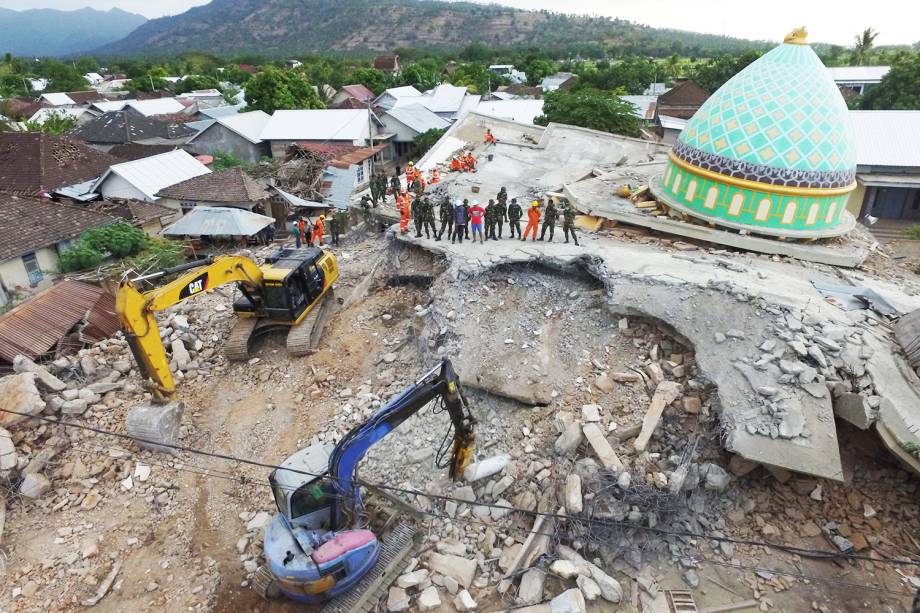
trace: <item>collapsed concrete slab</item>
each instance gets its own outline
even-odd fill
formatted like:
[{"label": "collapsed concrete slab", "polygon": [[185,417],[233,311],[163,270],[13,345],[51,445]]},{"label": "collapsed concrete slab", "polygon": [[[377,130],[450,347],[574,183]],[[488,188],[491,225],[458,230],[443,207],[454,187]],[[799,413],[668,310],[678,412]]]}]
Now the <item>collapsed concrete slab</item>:
[{"label": "collapsed concrete slab", "polygon": [[[580,246],[505,240],[457,245],[393,233],[395,239],[445,255],[450,265],[447,274],[463,281],[500,265],[537,263],[558,268],[580,266],[605,283],[608,308],[617,313],[638,315],[663,321],[694,347],[700,373],[716,387],[714,405],[719,412],[726,448],[753,462],[836,480],[843,480],[831,398],[827,385],[842,375],[858,378],[860,394],[885,396],[897,407],[880,412],[877,429],[891,434],[897,447],[917,439],[915,424],[920,415],[917,393],[894,364],[893,341],[884,337],[882,330],[864,324],[865,313],[844,311],[824,301],[810,281],[833,278],[833,272],[745,256],[732,257],[668,253],[652,245],[631,244],[589,234]],[[894,304],[910,305],[920,302],[920,298],[894,293],[895,288],[876,286]],[[787,372],[774,363],[782,360]]]}]

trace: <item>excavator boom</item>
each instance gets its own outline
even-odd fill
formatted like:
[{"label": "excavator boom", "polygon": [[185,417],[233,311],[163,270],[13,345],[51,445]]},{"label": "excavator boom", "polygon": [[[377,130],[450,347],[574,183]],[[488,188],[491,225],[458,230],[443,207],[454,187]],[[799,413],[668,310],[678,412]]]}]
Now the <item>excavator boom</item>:
[{"label": "excavator boom", "polygon": [[175,395],[175,385],[154,313],[165,309],[203,292],[233,282],[239,282],[257,292],[264,276],[258,265],[250,259],[242,256],[219,256],[200,262],[196,262],[162,272],[168,274],[192,268],[186,273],[168,284],[144,293],[135,286],[136,280],[122,280],[116,295],[116,313],[144,379],[152,379],[154,395],[160,400],[173,399]]}]

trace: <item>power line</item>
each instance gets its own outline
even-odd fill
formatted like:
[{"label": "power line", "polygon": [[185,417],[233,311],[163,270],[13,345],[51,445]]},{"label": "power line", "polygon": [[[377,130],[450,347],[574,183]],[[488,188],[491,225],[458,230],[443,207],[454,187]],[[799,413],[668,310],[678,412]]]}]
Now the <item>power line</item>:
[{"label": "power line", "polygon": [[[767,567],[754,566],[721,561],[696,555],[678,557],[691,560],[696,563],[710,564],[754,572],[769,573],[775,575],[795,577],[802,580],[821,582],[829,584],[890,594],[902,597],[911,597],[912,593],[869,585]],[[241,475],[235,475],[222,471],[218,471],[182,462],[176,462],[183,466],[189,466],[202,470],[195,470],[144,460],[144,463],[178,471],[211,478],[223,479],[239,484],[247,484],[265,487],[270,485],[263,480],[257,480]],[[445,519],[470,525],[478,525],[488,527],[495,527],[491,523],[468,517],[455,517],[429,510],[417,509],[419,513],[438,519]],[[549,532],[531,531],[519,526],[511,526],[503,530],[507,532],[516,531],[523,535],[532,534],[554,538],[559,534]],[[606,525],[604,521],[593,518],[584,519],[576,517],[555,515],[569,521]],[[483,503],[483,506],[494,506],[510,511],[550,516],[553,514],[537,513],[521,509]],[[102,455],[104,451],[72,446],[78,450]],[[292,486],[283,486],[279,484],[278,488],[287,491],[295,491],[299,488]],[[343,501],[348,500],[344,496],[333,494],[328,497]],[[640,525],[624,524],[641,531],[648,528]],[[472,505],[479,503],[447,498]],[[388,487],[382,484],[372,485],[384,490]],[[429,496],[421,492],[417,495]],[[129,452],[135,457],[137,453]],[[825,559],[822,555],[817,559]],[[115,448],[104,448],[111,450]]]},{"label": "power line", "polygon": [[[66,422],[39,415],[32,415],[0,408],[2,412],[40,420],[53,424],[81,429],[99,434],[213,458],[275,470],[282,470],[315,478],[332,479],[353,486],[363,486],[431,499],[498,509],[510,512],[517,512],[536,517],[541,516],[555,520],[588,522],[595,526],[632,529],[670,536],[697,538],[777,549],[791,554],[823,559],[861,560],[875,562],[880,561],[869,556],[840,553],[828,550],[809,549],[765,541],[754,541],[687,531],[677,531],[599,518],[588,518],[530,510],[493,503],[467,500],[379,483],[371,482],[358,478],[343,479],[325,474],[319,474],[291,467],[286,467],[180,445],[169,444],[71,422]],[[920,561],[889,558],[885,562],[897,565],[920,567]]]}]

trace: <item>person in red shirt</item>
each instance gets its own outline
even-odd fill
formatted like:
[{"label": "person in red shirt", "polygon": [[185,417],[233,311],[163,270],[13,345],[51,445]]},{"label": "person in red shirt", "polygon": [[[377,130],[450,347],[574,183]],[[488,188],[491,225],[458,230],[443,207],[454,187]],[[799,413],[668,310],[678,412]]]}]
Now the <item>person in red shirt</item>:
[{"label": "person in red shirt", "polygon": [[484,244],[484,223],[485,209],[479,205],[478,200],[474,200],[469,210],[471,220],[472,234],[472,239],[474,242],[478,233],[481,244]]}]

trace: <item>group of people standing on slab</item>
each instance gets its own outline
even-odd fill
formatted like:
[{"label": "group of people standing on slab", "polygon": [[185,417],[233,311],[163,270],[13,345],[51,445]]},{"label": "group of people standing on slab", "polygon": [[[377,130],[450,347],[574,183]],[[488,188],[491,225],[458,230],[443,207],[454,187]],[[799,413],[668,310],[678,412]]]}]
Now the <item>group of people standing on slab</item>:
[{"label": "group of people standing on slab", "polygon": [[[474,242],[478,239],[481,244],[488,240],[499,240],[504,238],[504,227],[507,222],[509,229],[508,239],[526,240],[530,236],[533,241],[538,240],[536,232],[540,231],[539,240],[544,241],[549,233],[548,240],[553,241],[556,223],[561,215],[565,242],[579,244],[575,229],[576,210],[565,200],[558,204],[553,198],[547,197],[544,209],[538,200],[533,200],[527,208],[526,226],[522,234],[521,226],[524,216],[524,210],[515,197],[509,201],[507,191],[503,186],[494,199],[490,199],[484,208],[477,199],[471,202],[467,199],[459,200],[452,204],[448,195],[442,195],[438,210],[439,230],[435,221],[434,206],[428,197],[417,197],[411,204],[411,215],[415,221],[416,237],[421,238],[424,232],[425,237],[440,241],[446,232],[452,243],[462,243],[464,238]],[[401,233],[408,233],[408,224],[400,224]]]}]

